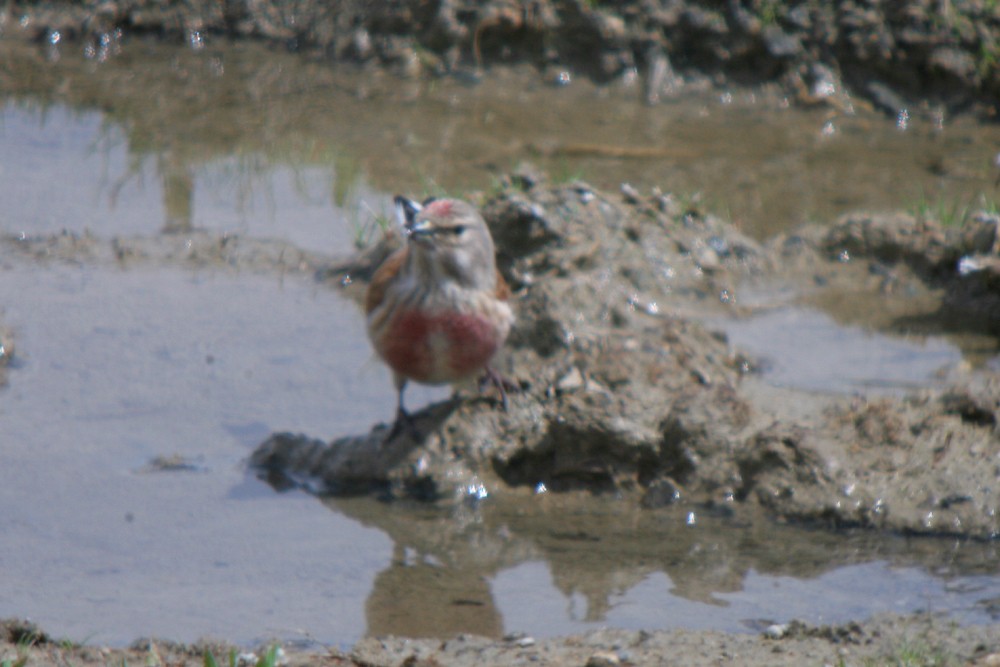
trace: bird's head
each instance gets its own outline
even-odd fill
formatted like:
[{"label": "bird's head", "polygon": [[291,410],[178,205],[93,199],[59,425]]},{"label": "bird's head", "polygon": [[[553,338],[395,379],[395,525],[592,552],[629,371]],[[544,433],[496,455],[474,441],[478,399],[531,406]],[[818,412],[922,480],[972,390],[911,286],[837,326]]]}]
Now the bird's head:
[{"label": "bird's head", "polygon": [[395,199],[397,214],[401,221],[411,252],[418,263],[436,277],[453,279],[465,287],[478,287],[489,289],[495,284],[495,262],[493,241],[483,218],[471,204],[457,199],[428,199],[421,204],[397,195]]}]

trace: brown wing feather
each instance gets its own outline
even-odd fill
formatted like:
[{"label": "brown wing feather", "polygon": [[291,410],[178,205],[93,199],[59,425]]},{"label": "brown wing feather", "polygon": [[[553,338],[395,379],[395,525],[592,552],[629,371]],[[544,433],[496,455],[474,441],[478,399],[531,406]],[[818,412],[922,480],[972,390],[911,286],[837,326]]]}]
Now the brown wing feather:
[{"label": "brown wing feather", "polygon": [[509,300],[512,293],[511,289],[497,268],[496,275],[496,288],[495,295],[498,300],[505,301]]},{"label": "brown wing feather", "polygon": [[383,261],[374,274],[367,290],[365,302],[365,314],[369,314],[382,303],[389,283],[398,275],[406,260],[408,248],[404,247],[397,250]]}]

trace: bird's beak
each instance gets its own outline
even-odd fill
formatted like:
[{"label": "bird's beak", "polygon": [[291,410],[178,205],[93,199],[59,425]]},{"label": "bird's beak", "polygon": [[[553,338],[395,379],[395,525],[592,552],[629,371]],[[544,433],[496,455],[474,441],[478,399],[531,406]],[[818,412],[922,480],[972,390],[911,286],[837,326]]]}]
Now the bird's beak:
[{"label": "bird's beak", "polygon": [[409,238],[418,243],[430,243],[437,230],[433,227],[429,221],[425,220],[417,221],[405,228]]},{"label": "bird's beak", "polygon": [[421,204],[402,196],[398,195],[394,197],[395,209],[398,223],[407,231],[411,231],[415,223],[415,218],[422,208]]},{"label": "bird's beak", "polygon": [[416,241],[428,240],[435,233],[435,229],[428,220],[417,220],[417,216],[422,209],[422,205],[405,197],[397,195],[394,199],[397,218],[403,229],[406,236]]}]

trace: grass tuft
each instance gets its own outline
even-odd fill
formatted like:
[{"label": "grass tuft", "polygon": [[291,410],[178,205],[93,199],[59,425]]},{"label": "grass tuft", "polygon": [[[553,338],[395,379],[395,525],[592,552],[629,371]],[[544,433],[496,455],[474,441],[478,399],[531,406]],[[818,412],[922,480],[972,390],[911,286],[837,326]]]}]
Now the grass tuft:
[{"label": "grass tuft", "polygon": [[352,240],[356,250],[362,250],[370,246],[377,241],[379,236],[386,235],[393,223],[392,218],[384,213],[378,213],[365,203],[365,213],[356,210],[351,217]]},{"label": "grass tuft", "polygon": [[[272,644],[264,655],[258,658],[252,654],[248,654],[257,659],[252,662],[246,658],[249,656],[238,654],[235,648],[230,649],[228,656],[228,667],[278,667],[283,652],[277,644]],[[203,667],[219,667],[219,663],[210,650],[206,650],[203,657]],[[7,667],[1,664],[0,667]]]},{"label": "grass tuft", "polygon": [[914,203],[908,210],[913,216],[922,221],[935,221],[945,227],[960,227],[970,220],[975,213],[982,212],[995,216],[1000,210],[1000,203],[981,193],[978,197],[968,200],[940,195],[933,199],[923,196]]},{"label": "grass tuft", "polygon": [[877,658],[872,658],[862,661],[863,667],[948,667],[959,664],[950,658],[941,651],[922,642],[915,642],[905,641],[890,654]]}]

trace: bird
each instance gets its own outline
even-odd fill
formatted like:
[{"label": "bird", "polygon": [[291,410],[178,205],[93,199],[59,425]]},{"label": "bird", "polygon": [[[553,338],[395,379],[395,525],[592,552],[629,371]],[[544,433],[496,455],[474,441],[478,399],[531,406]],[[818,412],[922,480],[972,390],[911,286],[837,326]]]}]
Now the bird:
[{"label": "bird", "polygon": [[486,223],[476,208],[466,201],[450,198],[428,198],[422,204],[402,196],[394,197],[395,210],[405,238],[404,246],[388,256],[374,272],[365,297],[368,336],[377,354],[390,367],[397,392],[397,413],[389,439],[408,424],[412,429],[412,420],[404,405],[404,391],[409,381],[430,385],[456,384],[479,376],[481,384],[489,380],[498,390],[504,410],[508,407],[507,391],[514,386],[490,367],[491,360],[504,345],[515,319],[509,303],[511,290],[497,268],[494,243]]}]

